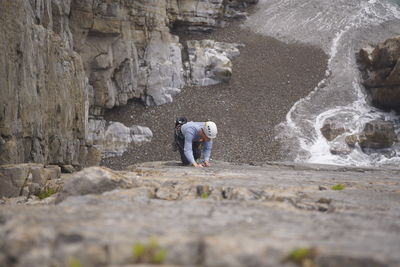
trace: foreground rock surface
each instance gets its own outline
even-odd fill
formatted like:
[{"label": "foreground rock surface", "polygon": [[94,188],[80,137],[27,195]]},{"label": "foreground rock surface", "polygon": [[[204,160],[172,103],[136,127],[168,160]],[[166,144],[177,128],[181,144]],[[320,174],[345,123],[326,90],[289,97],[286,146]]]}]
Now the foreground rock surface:
[{"label": "foreground rock surface", "polygon": [[[32,201],[22,205],[8,200],[0,208],[0,266],[71,266],[76,263],[85,266],[121,266],[129,264],[144,264],[159,263],[180,266],[295,266],[289,261],[281,262],[295,248],[310,248],[313,252],[308,260],[320,266],[398,266],[400,262],[398,251],[400,240],[400,170],[354,169],[331,166],[268,164],[261,166],[235,165],[217,162],[210,168],[196,168],[182,167],[173,162],[154,162],[129,167],[129,171],[117,172],[98,167],[85,170],[65,178],[64,192],[75,192],[55,206],[51,201]],[[95,184],[95,176],[103,180],[96,186],[102,190],[86,192],[84,184],[74,183],[78,176],[85,181]],[[332,185],[343,184],[344,190],[332,190]],[[105,192],[116,188],[117,183],[126,188]]]}]

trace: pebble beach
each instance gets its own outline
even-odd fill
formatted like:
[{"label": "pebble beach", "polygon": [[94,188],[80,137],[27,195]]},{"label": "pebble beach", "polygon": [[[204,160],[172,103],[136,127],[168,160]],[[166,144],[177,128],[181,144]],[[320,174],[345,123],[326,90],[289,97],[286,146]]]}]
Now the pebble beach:
[{"label": "pebble beach", "polygon": [[270,37],[257,34],[243,27],[241,21],[234,21],[211,33],[186,35],[179,33],[181,41],[193,39],[211,39],[222,42],[239,43],[244,45],[240,50],[240,56],[232,60],[233,64],[233,74],[231,80],[227,83],[204,87],[194,86],[183,88],[181,93],[174,97],[173,102],[165,105],[147,107],[137,101],[131,101],[128,105],[107,111],[105,115],[105,120],[121,122],[128,126],[137,125],[149,127],[153,133],[153,141],[137,146],[133,145],[120,157],[115,157],[104,159],[101,164],[114,169],[123,169],[135,163],[151,161],[179,160],[179,153],[172,151],[171,146],[175,117],[184,116],[193,121],[200,121],[211,120],[216,122],[219,132],[213,146],[212,159],[236,163],[256,163],[270,161],[285,161],[285,155],[279,142],[275,139],[277,125],[286,120],[286,115],[292,106],[300,99],[307,96],[323,78],[327,63],[327,55],[319,48],[302,44],[287,44]]}]

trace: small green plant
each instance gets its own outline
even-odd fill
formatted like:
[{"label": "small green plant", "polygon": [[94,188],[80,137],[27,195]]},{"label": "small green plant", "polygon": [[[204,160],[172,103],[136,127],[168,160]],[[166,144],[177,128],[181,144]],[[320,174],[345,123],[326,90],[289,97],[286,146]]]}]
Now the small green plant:
[{"label": "small green plant", "polygon": [[56,193],[57,193],[55,189],[51,188],[49,188],[42,190],[38,195],[39,199],[44,199],[51,196],[52,195]]},{"label": "small green plant", "polygon": [[341,183],[337,184],[331,187],[332,190],[342,190],[346,187],[345,186],[344,184],[339,184]]},{"label": "small green plant", "polygon": [[71,267],[82,267],[82,265],[80,261],[80,260],[75,257],[70,257],[68,261],[68,266]]},{"label": "small green plant", "polygon": [[166,257],[166,250],[161,248],[159,248],[154,254],[151,260],[152,263],[157,264],[162,264],[164,261]]},{"label": "small green plant", "polygon": [[203,199],[207,199],[209,196],[210,195],[206,192],[204,192],[201,194],[201,198]]},{"label": "small green plant", "polygon": [[296,248],[289,253],[284,259],[283,261],[286,262],[292,262],[298,265],[299,266],[306,267],[315,267],[317,266],[314,261],[314,260],[316,256],[317,252],[315,248],[308,248],[303,247],[299,248]]},{"label": "small green plant", "polygon": [[140,243],[136,243],[135,245],[134,243],[133,250],[133,255],[134,259],[138,259],[142,258],[145,253],[146,249],[144,245]]},{"label": "small green plant", "polygon": [[133,258],[135,263],[143,263],[158,264],[162,264],[164,261],[166,257],[166,250],[160,247],[156,240],[153,238],[151,239],[150,239],[148,243],[135,243],[132,250]]}]

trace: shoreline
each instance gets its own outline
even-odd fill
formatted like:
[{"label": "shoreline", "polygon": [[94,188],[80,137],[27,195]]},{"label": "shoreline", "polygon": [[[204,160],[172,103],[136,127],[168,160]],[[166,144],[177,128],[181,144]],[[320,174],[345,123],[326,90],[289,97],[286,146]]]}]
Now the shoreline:
[{"label": "shoreline", "polygon": [[240,56],[232,60],[233,66],[233,74],[229,83],[203,87],[197,86],[191,86],[183,88],[181,93],[174,97],[174,102],[159,106],[147,107],[140,103],[131,100],[126,106],[115,108],[105,113],[105,119],[109,121],[119,121],[128,126],[135,125],[147,126],[153,131],[153,138],[151,142],[137,146],[131,145],[122,156],[103,159],[100,165],[116,169],[123,169],[128,166],[139,162],[169,160],[179,160],[179,152],[172,152],[171,145],[174,121],[176,117],[185,116],[190,120],[197,121],[213,120],[218,124],[219,134],[214,145],[212,159],[238,163],[247,163],[285,160],[285,155],[279,144],[275,139],[275,126],[282,122],[286,121],[286,115],[295,103],[309,94],[325,76],[328,57],[320,48],[304,44],[286,44],[274,38],[257,34],[240,26],[241,21],[234,21],[211,33],[201,34],[193,34],[180,36],[181,41],[192,39],[211,39],[218,41],[245,44],[240,50]]}]

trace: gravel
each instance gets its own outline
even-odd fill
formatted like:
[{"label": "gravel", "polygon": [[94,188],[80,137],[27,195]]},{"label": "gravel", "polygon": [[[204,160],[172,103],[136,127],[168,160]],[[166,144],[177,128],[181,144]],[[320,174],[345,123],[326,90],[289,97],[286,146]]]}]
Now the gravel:
[{"label": "gravel", "polygon": [[323,78],[327,64],[327,57],[321,49],[312,46],[300,44],[286,44],[270,37],[259,35],[241,27],[239,21],[234,21],[225,27],[208,34],[196,35],[180,35],[181,40],[198,39],[213,39],[219,41],[241,43],[246,45],[240,49],[241,55],[233,60],[233,75],[229,83],[204,87],[193,86],[184,88],[180,94],[175,97],[173,102],[160,106],[146,107],[138,101],[132,101],[126,106],[115,108],[106,112],[105,119],[111,121],[119,121],[128,126],[136,125],[147,126],[153,131],[153,137],[152,142],[138,146],[133,145],[120,157],[107,158],[102,161],[102,165],[115,169],[123,169],[127,166],[140,162],[167,160],[179,160],[179,153],[172,151],[171,146],[175,117],[184,116],[190,120],[197,121],[213,120],[217,124],[219,133],[215,140],[211,159],[239,163],[248,163],[283,160],[285,156],[275,138],[276,134],[275,126],[284,121],[287,113],[296,101],[308,95]]}]

